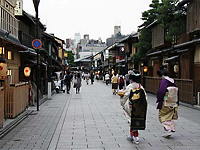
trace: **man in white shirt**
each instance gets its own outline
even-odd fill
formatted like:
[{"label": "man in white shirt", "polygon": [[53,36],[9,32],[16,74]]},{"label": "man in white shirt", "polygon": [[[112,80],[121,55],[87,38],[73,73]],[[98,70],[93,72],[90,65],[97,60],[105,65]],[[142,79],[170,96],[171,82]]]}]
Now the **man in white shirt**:
[{"label": "man in white shirt", "polygon": [[106,85],[108,85],[110,78],[108,72],[105,74],[105,77]]}]

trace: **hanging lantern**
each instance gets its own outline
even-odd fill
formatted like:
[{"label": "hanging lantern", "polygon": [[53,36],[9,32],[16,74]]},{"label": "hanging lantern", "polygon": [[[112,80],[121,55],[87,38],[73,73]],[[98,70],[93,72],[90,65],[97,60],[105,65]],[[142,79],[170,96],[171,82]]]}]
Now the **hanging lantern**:
[{"label": "hanging lantern", "polygon": [[27,77],[29,77],[31,72],[31,68],[29,67],[25,67],[24,70],[24,75]]},{"label": "hanging lantern", "polygon": [[148,67],[146,66],[144,66],[144,72],[146,73],[148,71]]},{"label": "hanging lantern", "polygon": [[6,78],[7,74],[7,64],[5,63],[0,62],[0,79],[4,79],[3,80]]},{"label": "hanging lantern", "polygon": [[179,67],[176,63],[176,65],[174,65],[174,72],[177,73],[179,72]]}]

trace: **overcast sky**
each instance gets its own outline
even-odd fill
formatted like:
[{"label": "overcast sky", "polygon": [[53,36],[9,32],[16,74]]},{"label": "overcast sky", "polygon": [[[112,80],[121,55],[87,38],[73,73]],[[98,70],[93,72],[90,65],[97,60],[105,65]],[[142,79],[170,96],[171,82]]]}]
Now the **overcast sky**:
[{"label": "overcast sky", "polygon": [[[97,39],[100,37],[105,43],[106,38],[110,37],[114,32],[114,26],[121,26],[121,30],[122,34],[129,34],[134,31],[137,31],[137,26],[141,25],[144,22],[140,19],[143,12],[149,9],[149,5],[153,0],[40,0],[39,9],[39,17],[41,22],[47,26],[47,33],[54,33],[55,36],[64,40],[67,38],[74,38],[74,33],[81,33],[81,37],[82,39],[84,34],[89,34],[90,39]],[[23,0],[23,8],[26,12],[35,16],[35,12],[32,0]]]}]

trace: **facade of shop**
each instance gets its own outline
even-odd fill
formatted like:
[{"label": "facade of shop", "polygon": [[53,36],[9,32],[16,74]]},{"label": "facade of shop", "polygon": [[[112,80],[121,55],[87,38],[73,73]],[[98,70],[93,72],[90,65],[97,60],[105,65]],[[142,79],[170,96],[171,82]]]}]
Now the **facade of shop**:
[{"label": "facade of shop", "polygon": [[[45,33],[46,26],[39,22],[39,33],[38,37],[42,42],[42,46],[39,50],[35,50],[32,45],[32,43],[36,36],[36,26],[35,28],[36,21],[35,17],[29,14],[22,10],[21,9],[21,13],[16,13],[15,10],[16,2],[12,0],[1,0],[0,9],[0,128],[3,127],[4,121],[9,118],[14,118],[26,110],[31,102],[36,101],[36,91],[37,87],[36,82],[37,78],[36,74],[36,70],[39,70],[40,76],[40,81],[38,86],[39,92],[39,101],[47,94],[47,87],[48,89],[47,81],[48,73],[47,75],[48,68],[51,68],[50,81],[52,81],[51,75],[53,77],[55,71],[63,71],[62,58],[60,55],[64,54],[61,44],[57,41],[55,36]],[[37,52],[40,60],[37,63]],[[30,75],[27,76],[27,70],[30,71]],[[47,60],[51,58],[51,63]]]}]

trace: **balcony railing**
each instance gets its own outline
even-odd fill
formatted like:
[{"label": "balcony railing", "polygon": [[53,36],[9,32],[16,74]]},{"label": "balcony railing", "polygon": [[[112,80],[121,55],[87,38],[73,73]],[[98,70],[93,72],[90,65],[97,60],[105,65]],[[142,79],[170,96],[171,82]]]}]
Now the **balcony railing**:
[{"label": "balcony railing", "polygon": [[4,8],[0,5],[0,28],[11,33],[12,34],[16,37],[18,38],[18,32],[19,22],[14,16],[14,15],[9,12]]}]

